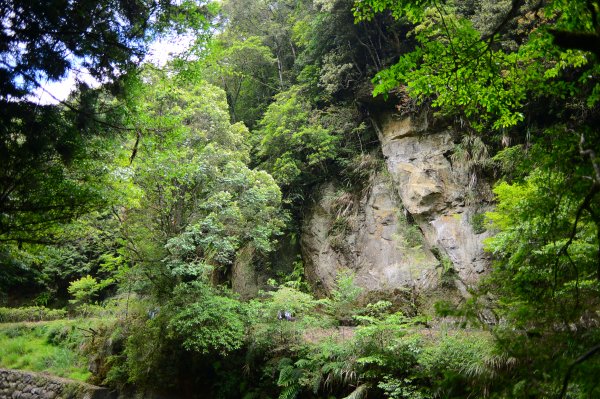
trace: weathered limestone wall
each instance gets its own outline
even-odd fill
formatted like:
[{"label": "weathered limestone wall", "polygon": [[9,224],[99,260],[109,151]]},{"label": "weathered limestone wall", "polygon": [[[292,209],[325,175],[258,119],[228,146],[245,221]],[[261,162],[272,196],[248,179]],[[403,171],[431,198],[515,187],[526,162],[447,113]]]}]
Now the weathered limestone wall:
[{"label": "weathered limestone wall", "polygon": [[451,163],[450,157],[455,147],[451,130],[434,128],[430,126],[425,116],[417,120],[406,117],[402,118],[392,115],[388,115],[383,118],[378,134],[387,166],[403,205],[420,227],[428,244],[439,249],[442,254],[451,260],[461,282],[468,286],[477,282],[481,274],[488,270],[489,256],[483,251],[483,239],[489,234],[475,232],[471,222],[473,215],[489,209],[482,197],[467,202],[469,179],[468,172]]},{"label": "weathered limestone wall", "polygon": [[[461,165],[453,165],[451,157],[455,144],[452,130],[430,126],[426,117],[412,118],[387,113],[376,124],[387,171],[372,174],[368,190],[358,195],[348,214],[344,204],[339,204],[344,194],[334,181],[323,185],[316,192],[317,200],[307,213],[302,230],[301,243],[307,277],[318,290],[324,293],[331,292],[339,269],[354,270],[357,285],[362,286],[365,292],[388,292],[413,288],[423,291],[437,287],[442,273],[451,261],[457,289],[468,296],[467,288],[477,283],[484,272],[489,269],[489,256],[483,251],[483,240],[489,233],[474,230],[473,220],[491,208],[486,198],[473,192],[469,187],[471,176]],[[340,230],[340,221],[347,225]]]},{"label": "weathered limestone wall", "polygon": [[109,399],[113,397],[107,389],[80,382],[46,375],[42,374],[17,370],[0,369],[0,399]]},{"label": "weathered limestone wall", "polygon": [[[337,273],[342,269],[349,269],[355,273],[355,283],[364,289],[364,293],[373,292],[389,292],[410,287],[425,288],[435,287],[439,279],[439,263],[428,247],[422,242],[415,242],[408,237],[409,233],[413,236],[421,234],[403,218],[402,207],[397,198],[390,178],[383,173],[376,173],[372,177],[369,187],[351,208],[352,212],[343,212],[351,207],[348,200],[340,206],[340,196],[347,195],[332,183],[322,186],[319,191],[319,199],[314,205],[304,223],[302,234],[302,248],[306,274],[313,286],[322,293],[330,292],[334,286]],[[346,225],[340,229],[340,221]]]},{"label": "weathered limestone wall", "polygon": [[259,290],[257,273],[253,264],[254,250],[250,245],[240,250],[231,271],[231,276],[232,290],[241,296],[241,298],[246,299],[256,296]]}]

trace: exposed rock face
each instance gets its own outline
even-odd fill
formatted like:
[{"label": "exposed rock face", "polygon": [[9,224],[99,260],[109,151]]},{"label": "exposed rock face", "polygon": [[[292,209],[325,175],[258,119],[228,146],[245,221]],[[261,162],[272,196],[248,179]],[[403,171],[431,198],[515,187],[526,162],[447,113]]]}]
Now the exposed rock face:
[{"label": "exposed rock face", "polygon": [[378,132],[387,166],[403,204],[423,231],[426,240],[431,247],[437,247],[450,258],[461,281],[468,285],[476,282],[489,264],[488,256],[484,253],[482,241],[486,234],[477,234],[469,221],[475,213],[482,208],[482,204],[465,205],[469,177],[467,172],[453,167],[448,157],[454,147],[451,134],[448,130],[436,131],[430,128],[425,117],[418,121],[408,118],[396,119],[392,116],[387,116],[383,121]]},{"label": "exposed rock face", "polygon": [[[347,200],[340,205],[340,199],[348,194],[337,189],[333,183],[323,186],[320,191],[320,199],[313,207],[304,224],[302,238],[302,248],[307,276],[319,292],[330,292],[334,286],[337,273],[342,268],[354,271],[356,284],[364,288],[365,292],[374,291],[388,291],[415,286],[422,288],[436,286],[439,276],[438,261],[426,246],[407,240],[408,235],[415,227],[407,223],[400,212],[402,208],[397,199],[389,180],[381,174],[376,174],[372,179],[369,190],[351,205]],[[353,208],[351,212],[343,212],[349,208]]]},{"label": "exposed rock face", "polygon": [[257,273],[253,264],[254,250],[251,246],[246,246],[239,251],[231,271],[231,276],[232,290],[240,295],[241,298],[246,299],[256,296],[259,289],[257,279]]},{"label": "exposed rock face", "polygon": [[[469,176],[467,172],[452,166],[449,157],[454,148],[451,131],[430,129],[426,119],[415,121],[408,118],[397,119],[388,115],[381,123],[378,132],[389,175],[377,174],[373,177],[369,190],[354,201],[352,214],[347,213],[348,206],[338,204],[343,195],[332,182],[319,189],[319,199],[305,218],[301,243],[307,276],[320,292],[331,292],[338,269],[347,268],[355,272],[357,284],[367,291],[389,291],[412,287],[428,289],[438,284],[444,258],[451,260],[459,281],[458,287],[466,294],[465,287],[476,282],[488,266],[489,260],[483,249],[482,240],[488,235],[475,233],[471,222],[473,215],[486,210],[483,204],[465,205]],[[415,226],[406,220],[414,220]]]},{"label": "exposed rock face", "polygon": [[246,246],[239,251],[231,270],[231,288],[235,292],[243,299],[249,299],[257,296],[260,290],[267,290],[270,288],[269,279],[277,279],[284,275],[290,275],[294,270],[294,262],[298,261],[300,257],[300,244],[290,236],[281,236],[277,245],[276,250],[269,254],[266,259],[256,255],[254,248],[250,246]]}]

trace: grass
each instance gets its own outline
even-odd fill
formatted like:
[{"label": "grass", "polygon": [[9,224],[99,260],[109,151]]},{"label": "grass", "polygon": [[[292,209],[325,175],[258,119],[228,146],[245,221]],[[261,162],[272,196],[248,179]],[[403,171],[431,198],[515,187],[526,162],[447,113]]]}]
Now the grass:
[{"label": "grass", "polygon": [[85,338],[77,327],[82,323],[75,320],[54,320],[56,321],[33,323],[18,323],[0,324],[0,367],[6,368],[49,373],[58,376],[83,381],[87,380],[91,374],[87,369],[86,359],[78,353],[77,349]]}]

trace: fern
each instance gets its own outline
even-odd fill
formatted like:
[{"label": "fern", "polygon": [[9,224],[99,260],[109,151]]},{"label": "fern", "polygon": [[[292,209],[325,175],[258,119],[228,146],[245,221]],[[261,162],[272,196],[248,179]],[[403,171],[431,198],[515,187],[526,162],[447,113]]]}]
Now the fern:
[{"label": "fern", "polygon": [[294,384],[297,384],[300,377],[302,373],[300,369],[296,369],[293,365],[287,365],[280,369],[280,372],[278,380],[277,385],[283,387],[288,387]]},{"label": "fern", "polygon": [[301,391],[301,387],[297,383],[287,387],[280,393],[279,398],[280,399],[295,399],[300,392]]},{"label": "fern", "polygon": [[317,394],[323,382],[323,375],[320,373],[316,373],[315,377],[313,379],[311,384],[312,386],[311,387],[314,394]]},{"label": "fern", "polygon": [[279,363],[280,371],[277,385],[284,388],[280,394],[278,399],[294,399],[300,392],[302,388],[299,381],[303,373],[301,369],[295,368],[291,360],[292,359],[285,358]]}]

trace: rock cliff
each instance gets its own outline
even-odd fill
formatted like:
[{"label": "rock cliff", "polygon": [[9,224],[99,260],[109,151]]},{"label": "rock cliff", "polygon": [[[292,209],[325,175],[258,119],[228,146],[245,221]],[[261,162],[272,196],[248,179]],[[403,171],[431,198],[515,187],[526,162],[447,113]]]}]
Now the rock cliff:
[{"label": "rock cliff", "polygon": [[337,271],[346,267],[356,273],[356,283],[367,291],[389,291],[414,287],[425,289],[435,288],[439,283],[442,270],[451,264],[458,288],[466,295],[466,287],[476,282],[488,268],[489,260],[481,242],[488,234],[473,228],[473,220],[488,208],[484,201],[468,197],[469,173],[457,166],[453,167],[450,156],[455,148],[451,129],[433,129],[425,117],[414,119],[387,115],[375,122],[387,171],[374,173],[366,191],[356,196],[351,205],[344,205],[342,199],[348,195],[331,182],[319,188],[318,199],[309,211],[304,223],[301,243],[308,278],[319,289],[326,292],[331,290]]},{"label": "rock cliff", "polygon": [[351,211],[340,214],[339,201],[349,195],[331,182],[320,189],[320,199],[314,204],[304,224],[301,243],[307,276],[317,291],[328,292],[333,288],[338,270],[345,268],[355,271],[356,283],[367,291],[386,291],[415,286],[422,288],[434,286],[439,278],[438,262],[433,254],[419,239],[415,227],[409,224],[405,217],[390,180],[384,173],[376,173],[364,193],[351,204],[341,203]]}]

